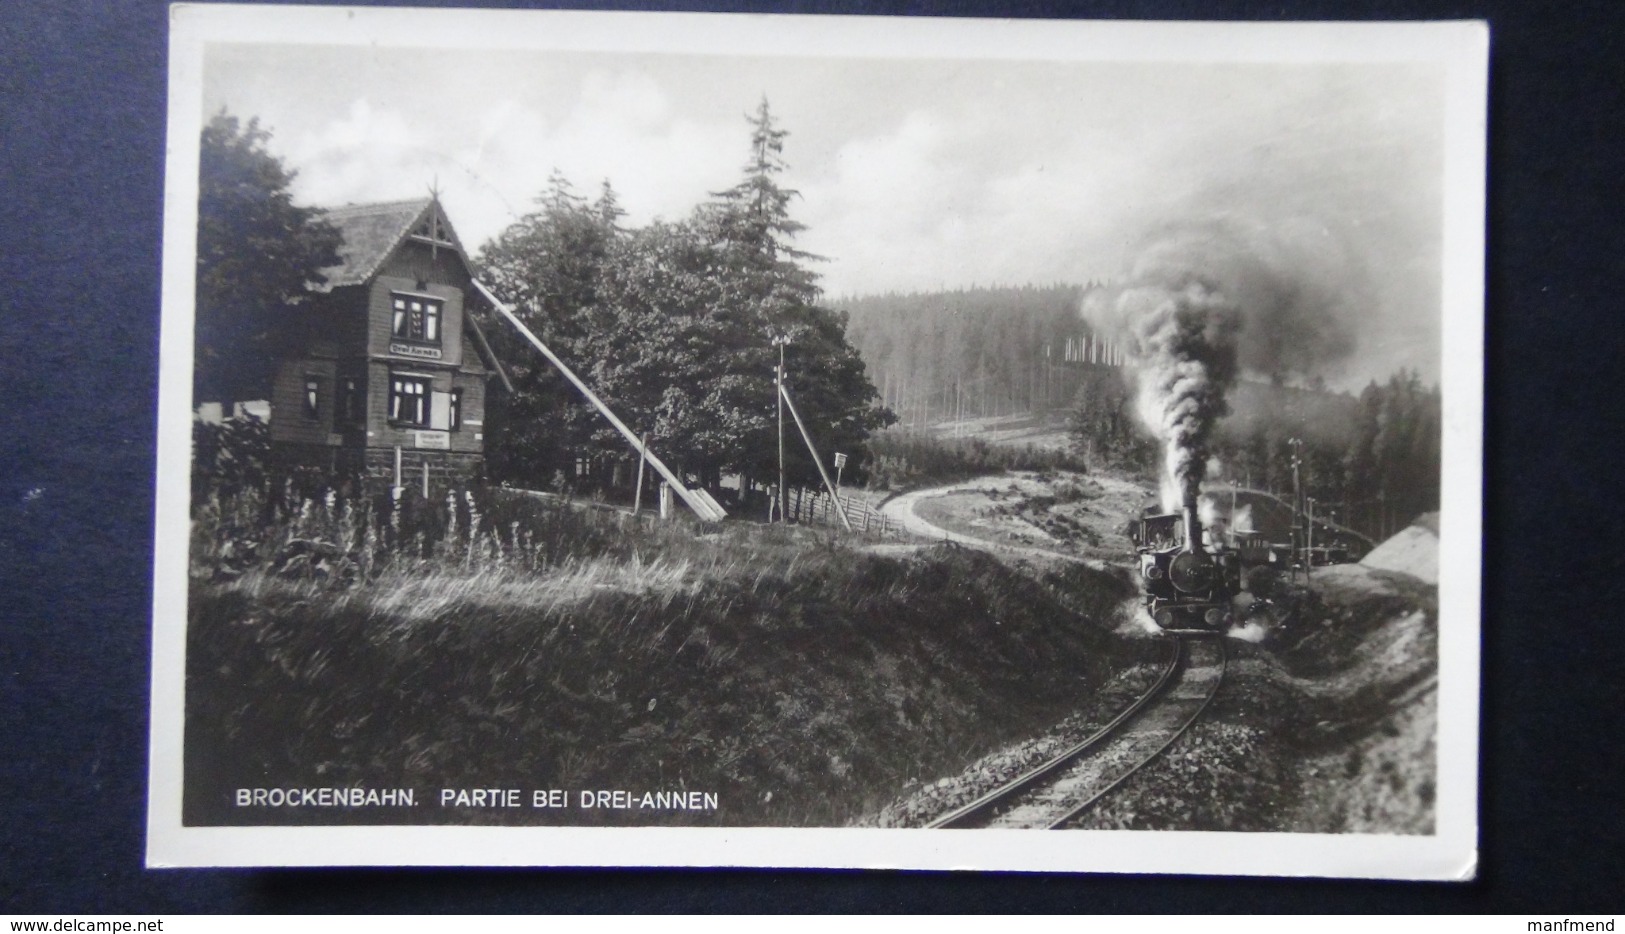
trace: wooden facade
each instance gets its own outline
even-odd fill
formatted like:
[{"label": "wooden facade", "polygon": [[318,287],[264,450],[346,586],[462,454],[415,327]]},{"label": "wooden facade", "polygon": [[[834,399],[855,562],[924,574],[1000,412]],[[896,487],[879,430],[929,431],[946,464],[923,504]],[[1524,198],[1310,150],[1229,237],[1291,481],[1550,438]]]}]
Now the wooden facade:
[{"label": "wooden facade", "polygon": [[315,469],[338,478],[363,477],[368,486],[419,485],[426,470],[435,486],[463,485],[483,474],[485,402],[491,378],[507,381],[470,309],[484,304],[465,254],[437,199],[335,208],[325,216],[344,236],[341,265],[324,271],[325,291],[290,320],[272,391],[270,432],[274,459],[283,467]]}]

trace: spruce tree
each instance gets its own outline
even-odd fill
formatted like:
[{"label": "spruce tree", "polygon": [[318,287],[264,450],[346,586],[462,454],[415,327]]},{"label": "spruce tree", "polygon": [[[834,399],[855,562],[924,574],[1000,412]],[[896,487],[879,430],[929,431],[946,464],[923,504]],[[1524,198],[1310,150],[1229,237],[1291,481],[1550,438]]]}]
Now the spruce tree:
[{"label": "spruce tree", "polygon": [[[806,265],[823,259],[792,244],[805,227],[789,211],[799,192],[779,182],[788,166],[782,155],[789,132],[778,127],[765,96],[747,120],[751,129],[749,154],[740,183],[718,193],[696,212],[695,226],[718,249],[729,285],[724,300],[732,306],[729,313],[742,329],[726,380],[740,391],[764,400],[763,416],[776,412],[776,394],[771,377],[779,355],[773,340],[784,340],[788,387],[826,465],[837,451],[850,455],[849,476],[859,480],[863,476],[864,443],[870,431],[895,422],[895,416],[880,405],[878,394],[846,332],[846,316],[819,304],[821,293],[817,275]],[[765,422],[745,437],[728,467],[760,479],[777,472],[776,418],[741,422],[748,431],[752,423]],[[815,487],[819,474],[792,426],[785,448],[790,482]]]}]

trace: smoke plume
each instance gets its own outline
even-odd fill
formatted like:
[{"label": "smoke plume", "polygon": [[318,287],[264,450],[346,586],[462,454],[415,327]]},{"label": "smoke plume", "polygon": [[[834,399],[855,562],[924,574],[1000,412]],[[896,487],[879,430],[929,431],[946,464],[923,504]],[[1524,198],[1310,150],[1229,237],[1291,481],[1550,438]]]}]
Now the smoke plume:
[{"label": "smoke plume", "polygon": [[1273,380],[1331,375],[1355,350],[1354,323],[1371,305],[1369,279],[1343,243],[1327,226],[1299,218],[1277,218],[1268,223],[1225,214],[1200,222],[1165,227],[1148,236],[1123,285],[1086,293],[1083,313],[1098,330],[1127,336],[1137,376],[1141,419],[1165,445],[1164,507],[1173,512],[1198,491],[1206,472],[1216,425],[1230,411],[1226,396],[1242,371]]},{"label": "smoke plume", "polygon": [[1234,532],[1251,532],[1255,531],[1252,513],[1252,508],[1250,504],[1244,504],[1239,507],[1231,518],[1231,527]]},{"label": "smoke plume", "polygon": [[[1181,276],[1196,277],[1237,305],[1241,317],[1236,358],[1241,371],[1275,382],[1321,377],[1335,381],[1357,348],[1357,330],[1380,310],[1371,274],[1348,241],[1348,233],[1306,217],[1261,218],[1222,214],[1197,222],[1168,225],[1153,230],[1143,241],[1127,287],[1133,288],[1147,278],[1160,282],[1177,281]],[[1094,298],[1083,311],[1097,326],[1127,330],[1133,323],[1122,321],[1108,293]]]},{"label": "smoke plume", "polygon": [[1240,311],[1231,301],[1193,273],[1167,275],[1167,269],[1144,269],[1118,297],[1118,310],[1130,325],[1131,351],[1137,365],[1139,415],[1164,445],[1165,461],[1162,494],[1164,508],[1172,511],[1197,498],[1210,454],[1210,445],[1216,424],[1228,411],[1226,396],[1237,375],[1237,337],[1240,326]]}]

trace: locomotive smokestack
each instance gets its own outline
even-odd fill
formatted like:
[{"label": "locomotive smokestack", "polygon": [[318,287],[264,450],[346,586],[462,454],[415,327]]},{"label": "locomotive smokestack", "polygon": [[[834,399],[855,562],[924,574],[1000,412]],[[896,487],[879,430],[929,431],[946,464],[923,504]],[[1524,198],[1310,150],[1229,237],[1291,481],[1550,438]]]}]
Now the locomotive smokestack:
[{"label": "locomotive smokestack", "polygon": [[1196,497],[1187,495],[1184,502],[1183,511],[1185,538],[1185,544],[1184,551],[1199,554],[1204,551],[1202,541],[1203,529],[1198,512],[1198,502]]}]

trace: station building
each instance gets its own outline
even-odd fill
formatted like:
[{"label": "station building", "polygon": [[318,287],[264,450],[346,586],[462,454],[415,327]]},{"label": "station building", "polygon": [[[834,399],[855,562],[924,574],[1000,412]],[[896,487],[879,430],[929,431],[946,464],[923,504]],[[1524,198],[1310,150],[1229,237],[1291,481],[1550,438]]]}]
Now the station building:
[{"label": "station building", "polygon": [[324,216],[343,236],[340,265],[322,270],[327,280],[316,297],[292,313],[272,388],[269,424],[273,466],[282,469],[314,469],[334,478],[361,477],[367,486],[461,486],[483,474],[485,399],[495,384],[512,388],[474,314],[489,313],[490,301],[476,283],[468,257],[437,198],[331,208]]}]

